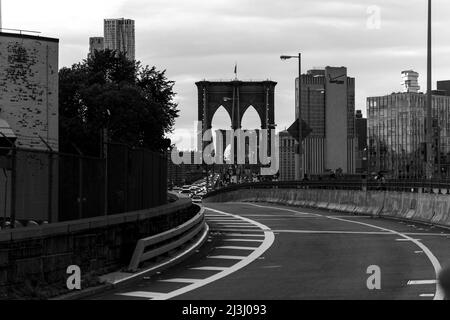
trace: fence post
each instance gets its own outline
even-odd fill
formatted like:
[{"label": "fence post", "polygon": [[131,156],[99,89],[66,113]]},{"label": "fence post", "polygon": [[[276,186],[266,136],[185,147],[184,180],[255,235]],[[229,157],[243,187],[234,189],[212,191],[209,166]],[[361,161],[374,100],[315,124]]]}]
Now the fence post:
[{"label": "fence post", "polygon": [[52,147],[50,145],[43,137],[39,136],[40,139],[47,148],[49,153],[48,178],[48,193],[47,202],[48,200],[47,208],[48,206],[47,219],[48,223],[52,223],[53,221],[52,214],[53,190],[53,155],[54,151]]},{"label": "fence post", "polygon": [[48,223],[53,223],[53,218],[52,216],[53,212],[52,208],[53,198],[53,153],[51,150],[49,153],[49,162],[48,181],[48,215],[47,220],[48,218]]},{"label": "fence post", "polygon": [[11,180],[11,206],[10,204],[11,216],[10,226],[13,230],[15,227],[16,216],[16,212],[17,184],[17,158],[16,160],[17,154],[17,150],[15,145],[13,145],[12,148],[12,159]]},{"label": "fence post", "polygon": [[[104,154],[103,154],[105,161],[105,171],[104,194],[104,215],[108,217],[108,187],[109,181],[108,176],[109,172],[108,168],[109,150],[109,144],[108,146],[109,141],[107,140],[103,147],[104,149]],[[106,135],[106,140],[107,138],[107,133]]]},{"label": "fence post", "polygon": [[79,175],[78,202],[78,219],[82,219],[83,217],[83,162],[82,164],[83,158],[83,154],[79,148],[74,144],[72,144],[72,145],[79,155],[78,156]]},{"label": "fence post", "polygon": [[83,160],[81,156],[78,157],[79,167],[79,197],[78,202],[79,200],[78,214],[78,218],[81,219],[83,218]]}]

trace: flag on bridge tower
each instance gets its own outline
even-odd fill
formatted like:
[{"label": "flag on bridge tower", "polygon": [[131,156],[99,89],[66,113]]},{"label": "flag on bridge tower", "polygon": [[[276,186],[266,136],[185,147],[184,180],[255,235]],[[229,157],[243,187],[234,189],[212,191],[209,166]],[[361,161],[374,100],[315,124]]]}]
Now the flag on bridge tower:
[{"label": "flag on bridge tower", "polygon": [[236,62],[234,71],[235,77],[236,80],[238,77],[237,78],[238,66]]}]

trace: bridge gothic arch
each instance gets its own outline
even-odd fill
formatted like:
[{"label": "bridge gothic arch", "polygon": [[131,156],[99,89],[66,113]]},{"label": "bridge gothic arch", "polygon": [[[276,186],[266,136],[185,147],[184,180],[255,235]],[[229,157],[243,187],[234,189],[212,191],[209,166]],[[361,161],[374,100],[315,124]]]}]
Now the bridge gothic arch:
[{"label": "bridge gothic arch", "polygon": [[265,81],[220,81],[214,82],[205,80],[196,83],[198,90],[198,120],[202,122],[204,131],[211,129],[214,116],[218,109],[222,107],[227,111],[232,121],[232,129],[237,130],[242,128],[242,120],[245,114],[250,107],[254,108],[258,114],[261,121],[261,129],[275,129],[275,88],[277,83],[269,80]]}]

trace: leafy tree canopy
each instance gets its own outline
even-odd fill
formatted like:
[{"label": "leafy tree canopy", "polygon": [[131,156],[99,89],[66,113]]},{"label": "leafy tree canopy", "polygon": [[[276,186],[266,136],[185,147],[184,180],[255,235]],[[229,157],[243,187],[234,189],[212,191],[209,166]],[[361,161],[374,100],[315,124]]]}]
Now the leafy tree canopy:
[{"label": "leafy tree canopy", "polygon": [[174,82],[167,79],[164,71],[159,71],[154,67],[142,66],[140,62],[128,60],[124,54],[109,50],[96,52],[86,60],[71,67],[60,69],[59,76],[60,145],[61,151],[71,153],[79,150],[86,155],[96,156],[100,155],[102,136],[106,136],[110,142],[127,144],[133,147],[143,147],[155,151],[166,150],[171,143],[164,138],[166,134],[171,132],[178,114],[177,105],[174,101],[175,94],[173,90]]}]

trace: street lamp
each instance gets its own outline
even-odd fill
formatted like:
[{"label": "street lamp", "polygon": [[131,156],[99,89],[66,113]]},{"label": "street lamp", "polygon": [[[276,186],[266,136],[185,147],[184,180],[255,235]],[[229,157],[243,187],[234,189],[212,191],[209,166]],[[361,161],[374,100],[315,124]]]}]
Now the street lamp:
[{"label": "street lamp", "polygon": [[296,155],[296,166],[299,170],[296,170],[296,179],[300,181],[304,176],[303,171],[304,173],[303,166],[303,139],[302,130],[303,132],[302,123],[302,114],[301,110],[302,104],[302,87],[301,78],[302,72],[301,53],[299,53],[298,56],[293,56],[283,55],[280,57],[282,61],[286,61],[292,59],[298,59],[299,63],[298,88],[298,112],[297,117],[299,125],[299,130],[298,145],[299,143],[298,151]]},{"label": "street lamp", "polygon": [[428,0],[428,24],[427,63],[427,87],[426,104],[427,116],[426,121],[427,133],[426,137],[427,145],[427,150],[426,169],[427,179],[432,179],[434,175],[434,168],[433,145],[432,120],[432,9],[431,0]]}]

